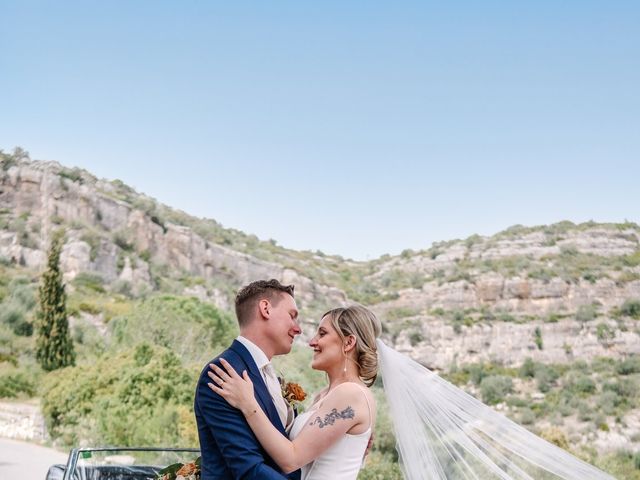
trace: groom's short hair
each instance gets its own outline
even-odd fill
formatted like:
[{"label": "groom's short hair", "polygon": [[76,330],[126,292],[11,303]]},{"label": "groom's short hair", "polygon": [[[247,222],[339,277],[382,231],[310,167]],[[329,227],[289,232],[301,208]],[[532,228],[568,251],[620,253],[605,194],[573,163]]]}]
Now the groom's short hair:
[{"label": "groom's short hair", "polygon": [[270,280],[261,280],[252,282],[241,289],[237,294],[235,300],[235,308],[238,321],[240,327],[244,326],[251,320],[253,312],[257,302],[262,299],[267,299],[275,305],[279,300],[280,293],[286,293],[294,297],[294,285],[284,285],[274,278]]}]

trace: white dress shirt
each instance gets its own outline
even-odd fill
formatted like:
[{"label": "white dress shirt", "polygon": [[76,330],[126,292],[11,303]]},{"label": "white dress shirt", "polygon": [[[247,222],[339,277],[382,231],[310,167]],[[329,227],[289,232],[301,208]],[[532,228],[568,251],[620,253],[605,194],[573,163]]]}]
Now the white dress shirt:
[{"label": "white dress shirt", "polygon": [[[238,336],[236,339],[246,347],[260,371],[264,381],[270,393],[275,406],[281,420],[283,427],[288,428],[293,418],[293,412],[291,412],[287,403],[282,396],[281,391],[280,384],[275,374],[275,370],[264,352],[255,344],[243,336]],[[243,372],[236,372],[241,376]]]}]

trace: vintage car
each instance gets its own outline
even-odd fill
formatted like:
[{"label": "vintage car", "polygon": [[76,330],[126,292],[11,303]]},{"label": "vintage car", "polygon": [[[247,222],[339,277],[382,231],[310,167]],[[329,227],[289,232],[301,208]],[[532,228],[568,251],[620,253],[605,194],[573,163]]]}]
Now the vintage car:
[{"label": "vintage car", "polygon": [[199,450],[195,448],[115,447],[106,447],[102,448],[75,448],[70,452],[66,465],[58,464],[50,467],[45,480],[153,480],[157,478],[161,470],[171,465],[194,462],[199,455]]}]

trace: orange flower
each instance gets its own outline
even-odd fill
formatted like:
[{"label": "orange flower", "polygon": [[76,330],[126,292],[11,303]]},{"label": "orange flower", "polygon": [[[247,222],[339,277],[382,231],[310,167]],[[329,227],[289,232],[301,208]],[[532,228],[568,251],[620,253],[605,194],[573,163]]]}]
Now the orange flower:
[{"label": "orange flower", "polygon": [[197,469],[197,467],[195,463],[185,463],[176,473],[176,475],[187,476],[188,476],[195,473]]},{"label": "orange flower", "polygon": [[298,383],[288,382],[284,388],[284,396],[289,402],[294,401],[301,402],[305,400],[306,394],[302,387]]}]

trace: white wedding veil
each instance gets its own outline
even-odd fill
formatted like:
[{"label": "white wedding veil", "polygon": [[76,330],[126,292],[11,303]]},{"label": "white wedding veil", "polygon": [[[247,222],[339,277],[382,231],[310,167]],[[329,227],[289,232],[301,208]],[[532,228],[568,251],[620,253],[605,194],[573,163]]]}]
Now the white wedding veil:
[{"label": "white wedding veil", "polygon": [[394,427],[402,471],[406,480],[428,480],[488,479],[519,480],[561,479],[570,480],[613,480],[613,477],[539,437],[480,402],[459,388],[446,381],[430,370],[377,340],[379,367]]}]

